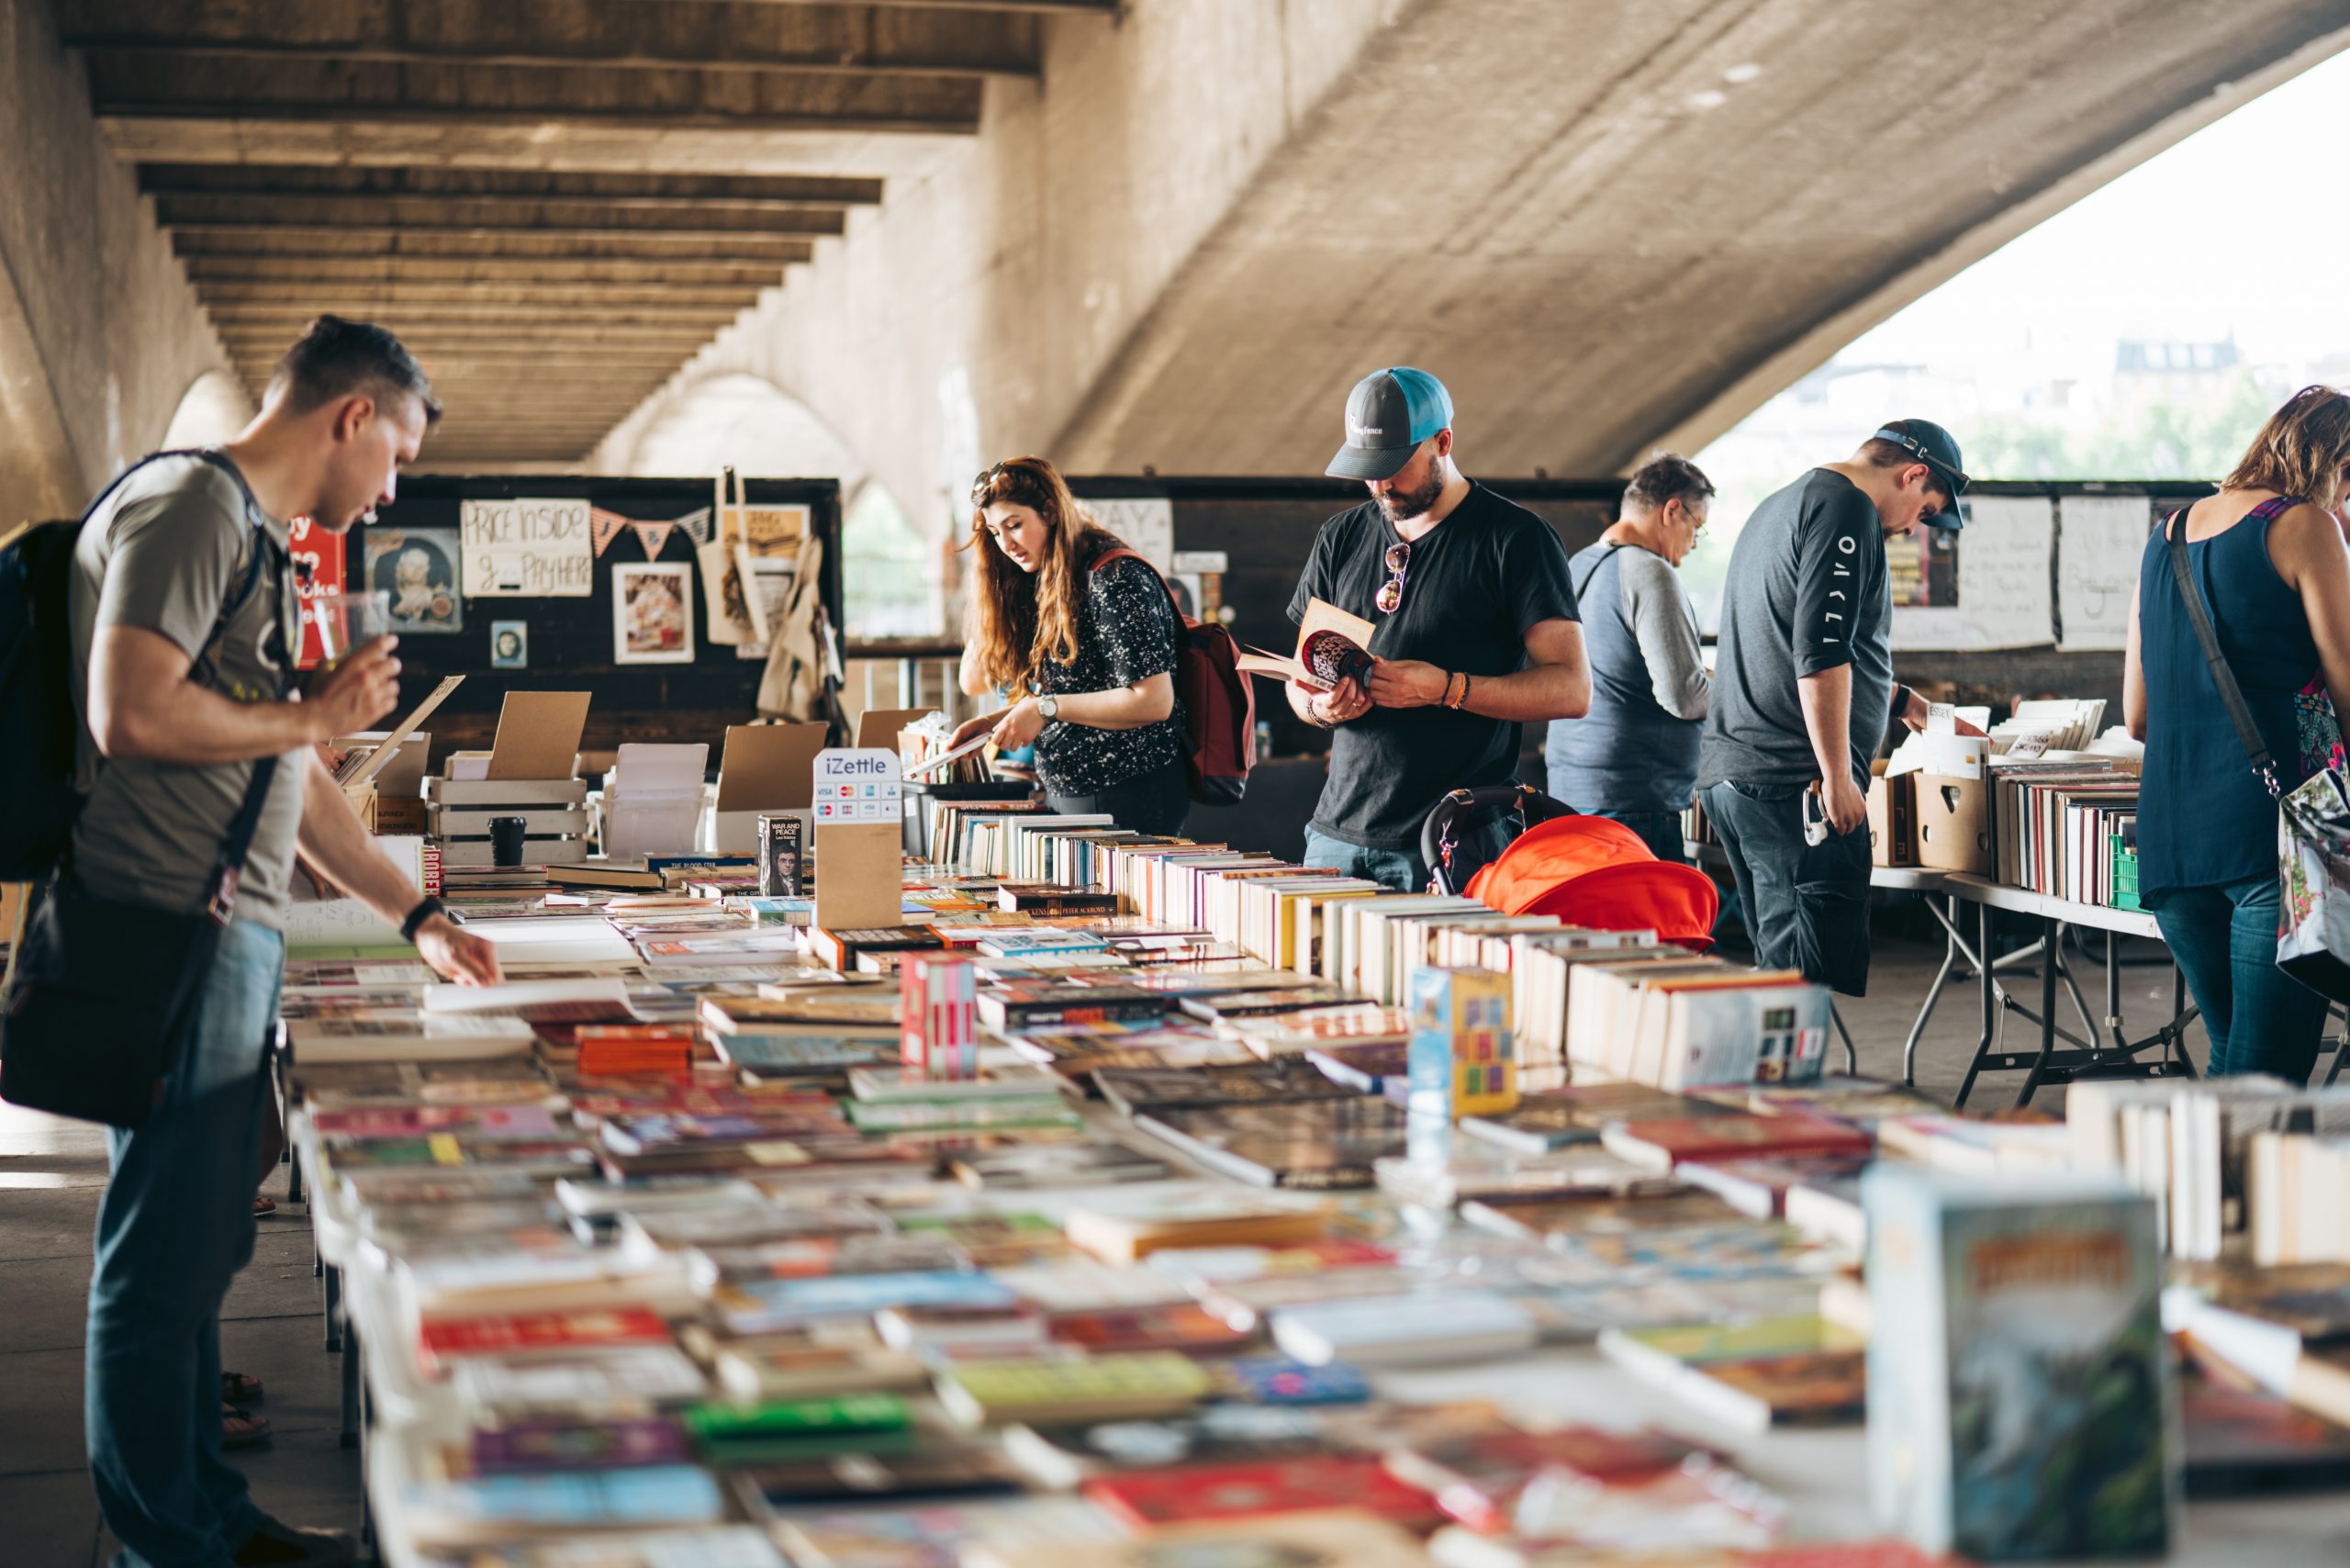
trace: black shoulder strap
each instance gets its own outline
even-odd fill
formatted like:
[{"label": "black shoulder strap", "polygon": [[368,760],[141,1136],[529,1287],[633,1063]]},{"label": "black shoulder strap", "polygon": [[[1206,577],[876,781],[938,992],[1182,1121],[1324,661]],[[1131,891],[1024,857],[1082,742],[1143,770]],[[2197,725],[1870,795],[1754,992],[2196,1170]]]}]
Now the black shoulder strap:
[{"label": "black shoulder strap", "polygon": [[1615,554],[1629,546],[1620,543],[1609,546],[1593,564],[1581,583],[1572,584],[1579,609],[1591,582],[1602,566]]},{"label": "black shoulder strap", "polygon": [[[191,663],[191,671],[208,680],[212,672],[211,656],[231,619],[250,599],[258,583],[268,544],[265,531],[256,525],[253,529],[253,548],[238,584],[224,599],[210,631]],[[161,450],[133,463],[99,492],[82,514],[81,523],[86,524],[108,498],[137,471],[155,462],[180,457],[194,457],[217,468],[233,479],[251,514],[262,510],[241,470],[224,453],[211,447]]]},{"label": "black shoulder strap", "polygon": [[2165,521],[2165,530],[2176,579],[2214,684],[2255,772],[2274,800],[2281,793],[2272,756],[2258,730],[2238,684],[2226,662],[2199,587],[2193,581],[2184,532],[2186,515],[2184,509]]},{"label": "black shoulder strap", "polygon": [[[239,881],[267,801],[280,759],[275,755],[256,758],[243,800],[229,826],[217,857],[206,913],[224,928],[231,919]],[[271,543],[264,530],[255,524],[251,555],[238,586],[224,600],[212,628],[191,667],[207,665],[212,652],[234,615],[253,593]],[[220,469],[233,479],[252,513],[261,510],[240,469],[226,454],[211,449],[178,449],[152,454],[128,467],[92,501],[80,521],[84,524],[129,476],[150,464],[170,457],[194,456]]]}]

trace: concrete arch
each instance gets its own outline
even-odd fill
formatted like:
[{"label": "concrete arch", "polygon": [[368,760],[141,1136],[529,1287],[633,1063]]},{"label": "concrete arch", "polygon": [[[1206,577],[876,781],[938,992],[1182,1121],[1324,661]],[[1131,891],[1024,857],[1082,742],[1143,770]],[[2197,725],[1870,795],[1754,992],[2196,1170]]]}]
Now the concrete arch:
[{"label": "concrete arch", "polygon": [[721,371],[677,384],[642,409],[604,450],[616,456],[606,471],[625,475],[668,476],[713,473],[727,465],[748,476],[832,476],[839,479],[845,496],[855,492],[868,477],[869,468],[811,407],[766,377],[744,371]]},{"label": "concrete arch", "polygon": [[234,437],[252,419],[255,409],[250,394],[239,380],[225,370],[210,370],[196,377],[179,399],[159,444],[165,449],[218,444]]}]

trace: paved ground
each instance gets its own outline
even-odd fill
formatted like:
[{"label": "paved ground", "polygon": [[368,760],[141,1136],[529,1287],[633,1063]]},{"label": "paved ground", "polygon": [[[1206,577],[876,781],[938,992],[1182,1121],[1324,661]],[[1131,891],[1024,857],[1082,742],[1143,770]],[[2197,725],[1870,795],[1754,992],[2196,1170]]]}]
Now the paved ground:
[{"label": "paved ground", "polygon": [[[9,1568],[90,1568],[110,1557],[83,1467],[82,1349],[92,1225],[106,1170],[103,1137],[95,1130],[0,1106],[0,1521],[5,1521]],[[282,1203],[277,1215],[261,1221],[255,1260],[232,1291],[223,1317],[226,1364],[264,1378],[274,1442],[239,1456],[263,1506],[298,1524],[352,1528],[359,1511],[355,1454],[339,1447],[337,1361],[322,1350],[308,1221],[299,1208],[285,1204],[283,1170],[268,1185]],[[1942,953],[1919,909],[1881,915],[1869,997],[1840,1004],[1859,1047],[1864,1074],[1898,1076],[1900,1046]],[[1953,1094],[1980,1028],[1976,992],[1965,985],[1946,998],[1926,1033],[1919,1058],[1919,1082],[1945,1101]],[[2170,991],[2167,967],[2124,965],[2124,1011],[2142,1034],[2164,1012]],[[2011,1102],[2018,1074],[1986,1079],[1972,1107],[1992,1110]],[[2102,1005],[2103,968],[2084,960],[2077,972],[2093,1007]],[[2037,1102],[2057,1110],[2062,1094],[2049,1093]],[[2204,1051],[2199,1029],[2192,1037],[2199,1063]]]}]

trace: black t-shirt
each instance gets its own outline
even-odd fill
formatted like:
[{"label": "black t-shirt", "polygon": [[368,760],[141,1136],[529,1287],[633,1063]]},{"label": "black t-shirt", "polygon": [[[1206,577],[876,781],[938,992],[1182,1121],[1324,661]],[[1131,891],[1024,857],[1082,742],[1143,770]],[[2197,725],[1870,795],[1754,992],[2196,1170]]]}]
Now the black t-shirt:
[{"label": "black t-shirt", "polygon": [[[1390,577],[1382,561],[1390,545],[1404,542],[1371,500],[1325,522],[1288,610],[1292,622],[1302,621],[1310,599],[1318,598],[1373,622],[1371,653],[1384,659],[1425,661],[1447,671],[1484,678],[1516,673],[1526,665],[1525,635],[1539,621],[1579,618],[1564,549],[1545,520],[1474,483],[1469,496],[1434,529],[1412,543],[1401,603],[1393,616],[1379,613],[1375,596]],[[1330,838],[1373,848],[1416,847],[1427,814],[1448,790],[1514,779],[1520,746],[1519,724],[1433,705],[1404,710],[1377,708],[1333,732],[1329,773],[1311,825]]]},{"label": "black t-shirt", "polygon": [[1700,751],[1698,788],[1727,781],[1787,790],[1818,778],[1819,769],[1800,705],[1800,678],[1850,665],[1849,756],[1856,782],[1865,786],[1874,758],[1889,727],[1892,688],[1889,573],[1880,517],[1874,503],[1845,476],[1819,467],[1758,503],[1740,532],[1731,558],[1722,606],[1713,693]]},{"label": "black t-shirt", "polygon": [[[1176,667],[1179,627],[1165,587],[1147,562],[1127,557],[1087,572],[1079,608],[1076,657],[1065,666],[1046,656],[1039,664],[1038,690],[1055,695],[1100,692],[1131,685]],[[1046,723],[1036,741],[1036,775],[1050,794],[1088,795],[1155,772],[1185,754],[1180,701],[1169,719],[1134,729],[1107,731],[1060,720]],[[1088,560],[1120,546],[1112,543],[1098,547]]]}]

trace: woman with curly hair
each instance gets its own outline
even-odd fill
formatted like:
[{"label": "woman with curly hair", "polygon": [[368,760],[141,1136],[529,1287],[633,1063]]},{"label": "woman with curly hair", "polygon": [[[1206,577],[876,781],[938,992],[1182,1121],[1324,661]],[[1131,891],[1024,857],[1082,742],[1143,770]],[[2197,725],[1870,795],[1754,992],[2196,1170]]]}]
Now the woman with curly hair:
[{"label": "woman with curly hair", "polygon": [[[2329,712],[2350,689],[2350,554],[2337,514],[2350,483],[2350,393],[2317,385],[2300,391],[2271,417],[2217,493],[2168,518],[2145,546],[2127,645],[2123,710],[2130,733],[2147,743],[2139,812],[2141,891],[2187,980],[2210,1036],[2210,1074],[2270,1072],[2297,1083],[2307,1079],[2319,1047],[2327,1002],[2275,965],[2280,913],[2277,802],[2252,767],[2199,643],[2184,593],[2197,593],[2212,622],[2220,648],[2288,791],[2327,765],[2338,737]],[[2173,569],[2172,535],[2186,542],[2187,581]]]},{"label": "woman with curly hair", "polygon": [[1121,827],[1156,835],[1179,833],[1190,807],[1185,744],[1173,683],[1181,629],[1163,581],[1147,563],[1092,521],[1049,462],[1035,456],[997,463],[973,483],[969,547],[975,552],[973,600],[964,684],[1020,693],[1008,708],[968,721],[956,732],[957,745],[988,729],[1002,749],[1035,745],[1036,775],[1057,812],[1108,814]]}]

